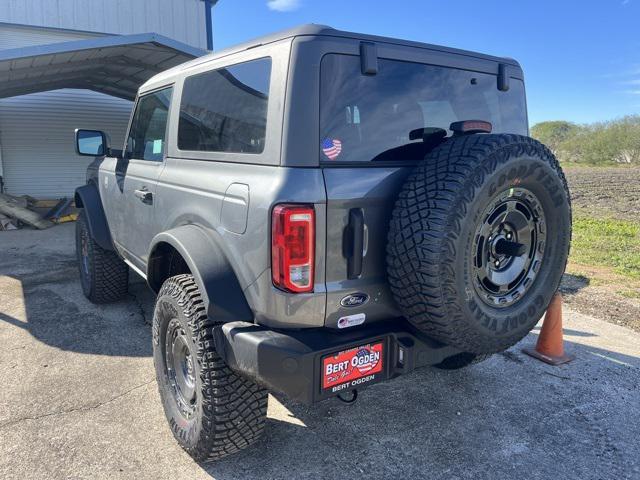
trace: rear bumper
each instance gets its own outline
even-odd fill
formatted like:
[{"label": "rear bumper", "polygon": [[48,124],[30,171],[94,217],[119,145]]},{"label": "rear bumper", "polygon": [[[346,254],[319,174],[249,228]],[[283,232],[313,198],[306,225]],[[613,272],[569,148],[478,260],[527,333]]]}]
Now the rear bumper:
[{"label": "rear bumper", "polygon": [[[216,349],[231,369],[253,380],[271,390],[285,394],[289,398],[308,404],[312,404],[346,391],[357,389],[408,373],[419,367],[438,364],[448,357],[461,352],[457,349],[444,345],[419,333],[403,318],[348,331],[333,331],[328,329],[282,330],[277,331],[247,322],[231,322],[216,328],[214,334]],[[382,369],[372,374],[323,389],[323,358],[357,347],[380,343],[384,346],[382,357]]]}]

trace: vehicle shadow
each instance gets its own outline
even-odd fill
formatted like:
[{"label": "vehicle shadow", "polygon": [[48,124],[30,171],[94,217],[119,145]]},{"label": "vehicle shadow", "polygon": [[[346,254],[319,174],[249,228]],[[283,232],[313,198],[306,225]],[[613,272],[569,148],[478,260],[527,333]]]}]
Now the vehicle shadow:
[{"label": "vehicle shadow", "polygon": [[590,284],[590,279],[584,276],[580,275],[576,275],[565,273],[563,275],[559,289],[562,294],[575,294],[584,288],[588,287]]},{"label": "vehicle shadow", "polygon": [[153,310],[154,293],[140,279],[131,278],[129,298],[117,303],[106,305],[93,305],[82,295],[75,258],[71,255],[49,255],[45,252],[31,251],[26,260],[24,255],[0,255],[0,321],[24,330],[43,343],[67,351],[90,354],[132,357],[148,356],[152,355],[149,326],[144,323],[150,321]]}]

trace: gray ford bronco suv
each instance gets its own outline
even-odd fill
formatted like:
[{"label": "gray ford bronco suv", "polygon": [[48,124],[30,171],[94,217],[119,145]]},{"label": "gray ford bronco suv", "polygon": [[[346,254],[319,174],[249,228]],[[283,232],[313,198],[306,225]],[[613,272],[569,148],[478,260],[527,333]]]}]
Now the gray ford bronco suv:
[{"label": "gray ford bronco suv", "polygon": [[191,61],[155,76],[140,88],[122,151],[110,148],[103,132],[77,130],[77,152],[97,157],[86,185],[77,189],[77,255],[84,294],[95,303],[116,301],[127,294],[129,270],[139,274],[157,294],[152,330],[154,363],[164,411],[177,441],[198,461],[215,460],[252,444],[264,429],[269,389],[310,405],[334,395],[351,402],[361,388],[408,373],[419,367],[461,368],[514,345],[527,334],[543,314],[559,284],[569,252],[571,229],[570,196],[559,164],[548,149],[529,137],[523,74],[514,60],[406,41],[340,31],[310,24]]}]

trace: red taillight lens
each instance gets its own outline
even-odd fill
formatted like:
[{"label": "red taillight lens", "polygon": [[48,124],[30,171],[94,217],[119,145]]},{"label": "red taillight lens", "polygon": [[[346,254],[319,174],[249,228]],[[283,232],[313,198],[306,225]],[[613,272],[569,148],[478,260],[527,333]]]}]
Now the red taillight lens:
[{"label": "red taillight lens", "polygon": [[465,120],[451,123],[449,128],[454,132],[459,134],[474,133],[492,133],[492,124],[489,122],[481,120]]},{"label": "red taillight lens", "polygon": [[274,207],[272,215],[272,278],[275,286],[284,290],[299,293],[313,291],[314,285],[315,237],[315,215],[313,207],[302,205],[281,204]]}]

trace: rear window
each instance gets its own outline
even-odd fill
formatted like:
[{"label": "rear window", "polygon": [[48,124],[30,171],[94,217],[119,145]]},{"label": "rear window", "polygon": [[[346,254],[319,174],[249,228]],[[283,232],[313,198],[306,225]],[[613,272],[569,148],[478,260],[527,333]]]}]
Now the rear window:
[{"label": "rear window", "polygon": [[320,157],[323,162],[418,161],[445,135],[450,136],[449,126],[453,122],[465,120],[483,120],[491,122],[494,133],[507,133],[528,134],[524,88],[523,82],[512,78],[507,93],[497,90],[497,77],[493,75],[423,64],[380,59],[378,74],[371,76],[361,74],[360,57],[334,54],[323,57],[321,66]]},{"label": "rear window", "polygon": [[180,107],[180,116],[178,128],[178,148],[182,150],[220,152],[247,153],[259,154],[264,150],[271,67],[271,58],[264,58],[191,76],[185,79]]}]

